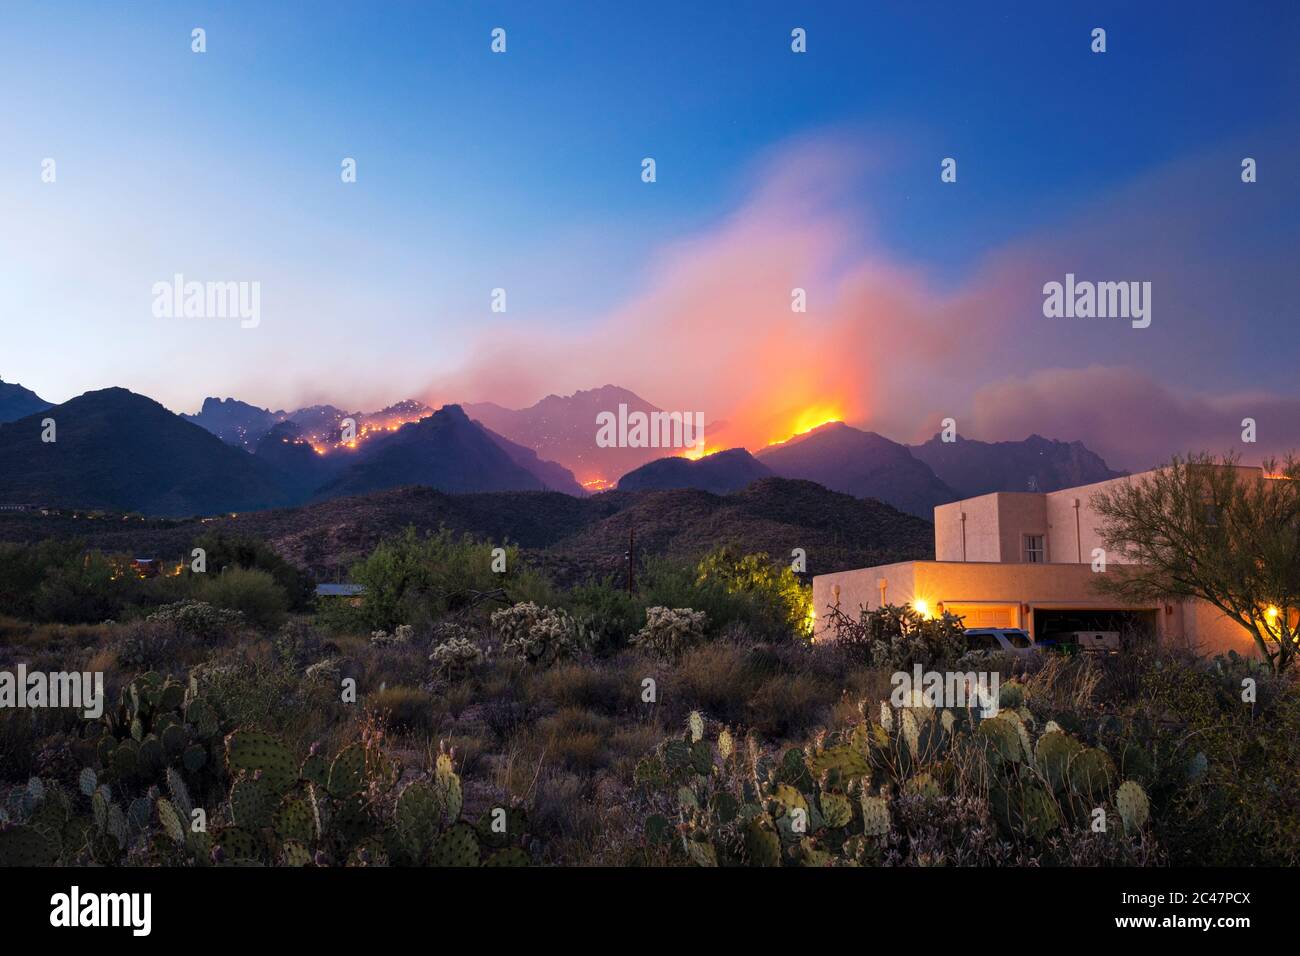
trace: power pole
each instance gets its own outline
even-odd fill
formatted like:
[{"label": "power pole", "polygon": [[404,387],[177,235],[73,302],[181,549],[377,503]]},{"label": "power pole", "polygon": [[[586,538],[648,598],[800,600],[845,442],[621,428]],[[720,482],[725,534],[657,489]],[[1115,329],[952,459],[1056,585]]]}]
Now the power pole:
[{"label": "power pole", "polygon": [[627,566],[627,590],[629,595],[633,594],[634,586],[634,566],[635,562],[634,539],[634,526],[629,526],[629,540],[628,551],[626,552]]}]

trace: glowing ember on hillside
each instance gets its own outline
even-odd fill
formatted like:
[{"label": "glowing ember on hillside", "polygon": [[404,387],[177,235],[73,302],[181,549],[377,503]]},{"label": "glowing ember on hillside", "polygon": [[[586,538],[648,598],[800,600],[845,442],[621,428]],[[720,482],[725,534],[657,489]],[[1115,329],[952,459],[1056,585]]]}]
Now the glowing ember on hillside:
[{"label": "glowing ember on hillside", "polygon": [[378,435],[396,432],[405,425],[422,419],[431,413],[428,409],[410,402],[411,407],[397,412],[358,416],[356,437],[348,441],[342,441],[342,418],[326,432],[316,431],[304,433],[291,443],[298,444],[309,444],[318,455],[325,455],[338,450],[354,451],[368,440]]}]

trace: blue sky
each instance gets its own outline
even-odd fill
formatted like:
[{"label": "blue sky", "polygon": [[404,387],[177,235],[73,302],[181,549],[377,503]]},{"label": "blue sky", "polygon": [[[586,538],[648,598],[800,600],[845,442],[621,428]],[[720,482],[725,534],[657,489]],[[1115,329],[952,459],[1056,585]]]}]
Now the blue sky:
[{"label": "blue sky", "polygon": [[[1294,3],[675,4],[513,3],[10,3],[0,37],[0,195],[6,275],[0,297],[5,334],[0,373],[60,402],[88,388],[120,383],[186,411],[213,393],[275,406],[319,399],[354,405],[395,400],[465,376],[478,340],[518,328],[575,342],[645,293],[666,250],[715,232],[752,202],[772,164],[807,142],[835,141],[842,159],[832,197],[841,236],[827,268],[884,251],[897,269],[918,271],[932,295],[959,294],[1007,250],[1059,237],[1120,197],[1150,193],[1149,184],[1178,181],[1145,218],[1223,201],[1254,203],[1230,216],[1234,229],[1190,240],[1203,262],[1253,263],[1295,246],[1298,15]],[[151,284],[172,275],[262,282],[262,326],[156,320],[149,312]],[[1293,284],[1280,264],[1261,266],[1249,284],[1195,295],[1249,303],[1254,320],[1238,334],[1243,355],[1216,367],[1228,391],[1255,383],[1246,356],[1294,325]],[[1133,352],[1165,379],[1192,363],[1196,343],[1153,336],[1120,344],[1031,341],[1034,368],[1107,361],[1106,350]],[[1220,194],[1179,169],[1222,161],[1228,190],[1239,156],[1259,154],[1262,178],[1249,196]],[[601,384],[619,369],[564,368],[552,388]],[[487,310],[490,289],[508,288],[510,321]],[[939,184],[938,160],[958,157],[958,184]],[[356,157],[360,181],[341,184],[339,161]],[[790,53],[790,29],[807,29],[808,54]],[[489,52],[491,28],[507,29],[508,53]],[[657,159],[658,183],[640,182],[641,157]],[[1106,28],[1108,52],[1090,53],[1089,30]],[[952,388],[974,393],[996,361]],[[42,158],[58,161],[57,184],[40,183]],[[206,29],[208,52],[190,52],[190,30]],[[1062,260],[1091,262],[1106,241]]]}]

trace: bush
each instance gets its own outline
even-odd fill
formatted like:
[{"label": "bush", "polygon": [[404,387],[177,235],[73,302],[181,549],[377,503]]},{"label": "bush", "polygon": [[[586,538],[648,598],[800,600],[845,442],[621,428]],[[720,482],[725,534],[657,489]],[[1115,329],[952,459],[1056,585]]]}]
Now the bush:
[{"label": "bush", "polygon": [[445,529],[421,537],[409,526],[402,535],[384,541],[350,571],[353,581],[365,587],[365,601],[357,608],[338,601],[322,616],[332,628],[388,632],[403,623],[423,628],[450,614],[465,614],[502,593],[544,593],[549,590],[544,580],[523,565],[517,547],[506,547],[506,571],[498,573],[492,569],[492,546],[465,535],[457,537]]},{"label": "bush", "polygon": [[472,673],[484,660],[484,654],[478,646],[469,640],[461,637],[454,637],[435,647],[430,657],[435,674],[444,679],[451,681],[460,680]]},{"label": "bush", "polygon": [[268,573],[283,590],[291,610],[300,611],[310,608],[313,589],[308,577],[278,554],[263,540],[219,532],[204,534],[193,542],[193,547],[204,548],[208,574],[221,575],[224,569],[260,570]]},{"label": "bush", "polygon": [[728,594],[747,596],[767,622],[779,622],[787,633],[806,638],[811,635],[812,588],[803,585],[789,566],[774,561],[765,553],[740,554],[734,547],[726,546],[707,555],[697,566],[697,583],[703,585],[718,583]]},{"label": "bush", "polygon": [[155,628],[168,630],[176,634],[202,640],[209,640],[227,636],[244,623],[244,617],[241,611],[215,607],[208,603],[191,600],[186,600],[160,607],[146,618],[146,623]]},{"label": "bush", "polygon": [[617,588],[611,579],[601,582],[580,585],[569,590],[567,607],[584,636],[584,643],[595,653],[607,653],[623,648],[644,623],[645,616],[642,604],[625,590]]},{"label": "bush", "polygon": [[956,662],[967,650],[960,618],[947,612],[936,618],[926,618],[910,606],[887,605],[874,611],[861,608],[857,621],[850,617],[837,607],[830,609],[830,625],[834,632],[836,646],[853,661],[893,670],[908,670],[918,663],[924,666],[937,667]]},{"label": "bush", "polygon": [[199,596],[212,605],[240,612],[249,623],[267,629],[275,629],[283,624],[288,609],[289,601],[284,589],[277,584],[274,577],[266,571],[235,567],[208,579],[199,589]]},{"label": "bush", "polygon": [[649,607],[646,624],[633,639],[633,643],[649,650],[657,656],[674,660],[678,659],[687,649],[703,642],[705,638],[706,613],[686,608]]},{"label": "bush", "polygon": [[580,650],[575,623],[563,610],[539,606],[531,602],[517,604],[493,613],[491,620],[492,627],[503,639],[503,647],[529,664],[547,664],[574,656]]}]

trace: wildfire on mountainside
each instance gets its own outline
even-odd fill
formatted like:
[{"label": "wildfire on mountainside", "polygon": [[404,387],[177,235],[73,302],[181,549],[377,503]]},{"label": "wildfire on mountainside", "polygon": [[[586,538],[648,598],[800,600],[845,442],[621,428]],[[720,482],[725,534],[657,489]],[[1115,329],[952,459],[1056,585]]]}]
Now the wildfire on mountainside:
[{"label": "wildfire on mountainside", "polygon": [[294,439],[281,439],[285,443],[310,445],[315,453],[323,456],[335,451],[353,451],[375,435],[395,432],[404,425],[418,421],[428,415],[427,410],[412,410],[382,416],[376,415],[365,416],[357,425],[355,437],[348,441],[342,439],[343,430],[342,419],[327,431],[304,432]]},{"label": "wildfire on mountainside", "polygon": [[780,444],[812,431],[824,425],[844,420],[838,406],[830,405],[817,405],[808,408],[798,413],[788,426],[777,431],[776,435],[767,442],[768,446]]}]

